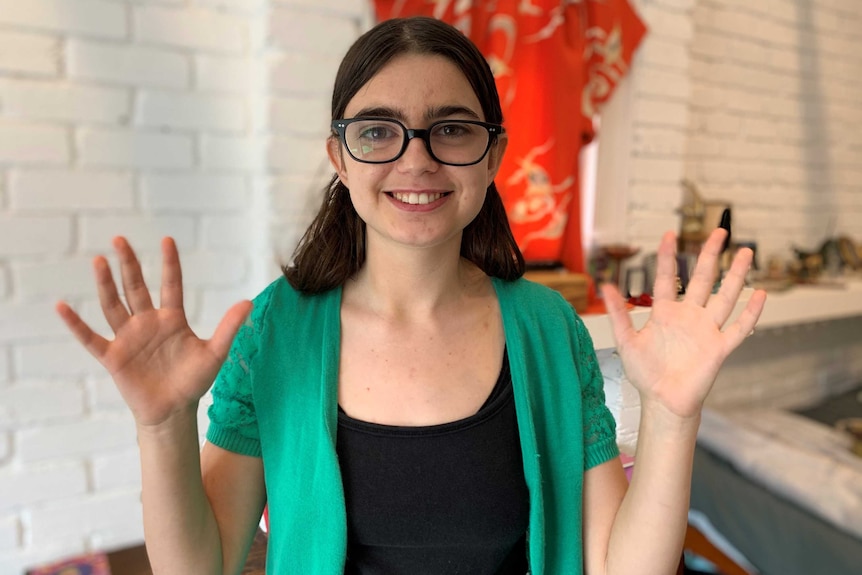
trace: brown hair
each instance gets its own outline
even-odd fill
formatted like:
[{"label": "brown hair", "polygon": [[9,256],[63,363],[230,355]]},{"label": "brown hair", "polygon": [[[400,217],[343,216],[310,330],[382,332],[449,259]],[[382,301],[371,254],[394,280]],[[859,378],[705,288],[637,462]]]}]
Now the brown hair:
[{"label": "brown hair", "polygon": [[[333,120],[342,118],[349,100],[392,59],[403,54],[428,54],[446,57],[459,67],[471,85],[482,107],[485,121],[498,124],[503,122],[502,110],[493,75],[485,59],[475,45],[456,28],[427,16],[385,20],[361,36],[350,48],[341,63],[334,84],[331,113]],[[357,214],[350,199],[348,190],[336,175],[331,179],[321,208],[301,239],[294,253],[292,265],[282,269],[293,288],[306,293],[319,293],[341,285],[362,267],[365,260],[366,225]],[[493,181],[487,190],[484,203],[478,215],[463,231],[461,254],[489,275],[507,280],[518,279],[524,272],[524,259],[513,237],[500,195]]]}]

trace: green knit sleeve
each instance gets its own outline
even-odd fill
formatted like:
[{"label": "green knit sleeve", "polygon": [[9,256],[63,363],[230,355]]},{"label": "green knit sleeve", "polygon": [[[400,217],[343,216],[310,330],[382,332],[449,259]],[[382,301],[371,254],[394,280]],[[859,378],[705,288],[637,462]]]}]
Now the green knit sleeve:
[{"label": "green knit sleeve", "polygon": [[261,453],[260,440],[254,403],[251,365],[258,352],[261,333],[272,290],[272,285],[253,300],[253,310],[239,330],[233,342],[228,355],[215,380],[212,390],[213,404],[208,408],[209,424],[206,436],[209,442],[224,449],[244,455],[260,457]]},{"label": "green knit sleeve", "polygon": [[616,442],[616,423],[605,402],[604,381],[596,356],[592,339],[581,318],[576,317],[576,358],[581,386],[583,418],[583,431],[585,455],[585,469],[591,468],[618,456],[619,452]]}]

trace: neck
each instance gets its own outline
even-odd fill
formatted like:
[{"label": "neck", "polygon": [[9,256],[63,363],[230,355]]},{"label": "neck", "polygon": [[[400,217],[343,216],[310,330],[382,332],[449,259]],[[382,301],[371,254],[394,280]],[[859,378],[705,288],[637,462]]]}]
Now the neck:
[{"label": "neck", "polygon": [[455,241],[431,248],[393,248],[378,249],[370,242],[364,266],[345,287],[354,295],[377,313],[389,317],[415,317],[432,315],[472,294],[483,285],[487,285],[487,277],[471,263],[460,257],[460,237]]}]

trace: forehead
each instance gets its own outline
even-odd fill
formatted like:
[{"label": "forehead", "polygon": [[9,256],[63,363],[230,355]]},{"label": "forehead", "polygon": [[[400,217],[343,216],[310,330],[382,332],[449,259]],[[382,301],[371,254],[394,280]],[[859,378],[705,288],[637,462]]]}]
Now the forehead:
[{"label": "forehead", "polygon": [[361,88],[357,92],[346,106],[345,117],[351,117],[365,109],[389,109],[408,120],[426,116],[429,110],[462,107],[473,111],[478,118],[484,120],[481,104],[468,80],[459,68],[446,57],[435,55],[406,54],[395,58],[387,64]]}]

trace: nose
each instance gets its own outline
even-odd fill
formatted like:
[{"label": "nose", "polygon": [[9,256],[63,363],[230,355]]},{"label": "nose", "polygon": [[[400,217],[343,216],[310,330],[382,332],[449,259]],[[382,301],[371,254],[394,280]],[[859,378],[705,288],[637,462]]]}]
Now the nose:
[{"label": "nose", "polygon": [[408,173],[418,173],[433,172],[439,167],[439,163],[432,158],[426,142],[418,135],[416,135],[409,140],[402,156],[396,161],[399,170]]}]

